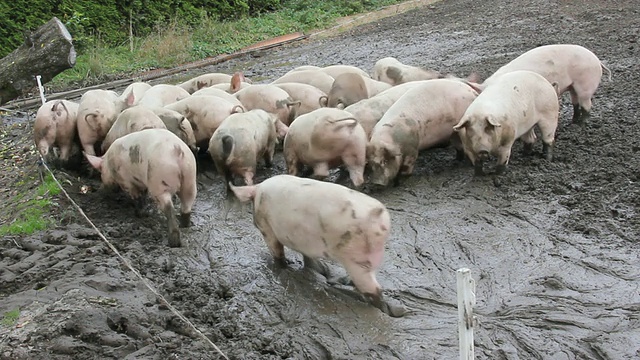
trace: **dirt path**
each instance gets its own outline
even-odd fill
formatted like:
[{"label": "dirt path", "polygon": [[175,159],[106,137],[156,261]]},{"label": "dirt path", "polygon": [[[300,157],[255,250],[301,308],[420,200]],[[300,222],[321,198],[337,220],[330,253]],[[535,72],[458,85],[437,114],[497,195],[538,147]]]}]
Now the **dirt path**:
[{"label": "dirt path", "polygon": [[[639,229],[640,175],[637,85],[640,81],[639,11],[635,1],[564,1],[448,0],[358,27],[333,38],[317,39],[203,69],[198,72],[243,70],[246,76],[266,83],[298,65],[353,64],[369,71],[377,59],[391,55],[404,62],[462,75],[477,71],[485,77],[517,55],[540,44],[577,43],[592,49],[613,72],[613,82],[604,79],[595,97],[592,117],[584,128],[570,125],[571,109],[567,96],[563,100],[554,162],[543,161],[539,142],[532,157],[523,157],[517,144],[507,173],[500,177],[474,177],[471,167],[457,162],[452,148],[422,152],[414,175],[398,187],[371,194],[390,208],[394,227],[379,279],[387,294],[412,310],[405,318],[391,318],[326,284],[323,277],[301,270],[301,258],[290,251],[287,256],[296,263],[288,270],[274,270],[266,248],[247,208],[224,214],[222,182],[205,159],[200,162],[199,192],[191,229],[184,233],[189,245],[181,249],[168,249],[164,235],[165,225],[160,214],[135,219],[132,203],[123,196],[96,192],[78,194],[79,185],[100,186],[97,181],[70,175],[66,187],[87,214],[143,275],[232,359],[453,359],[458,357],[455,269],[469,266],[477,284],[476,358],[481,359],[636,359],[640,357],[640,262]],[[169,312],[116,258],[78,216],[69,225],[27,238],[3,241],[0,251],[1,314],[20,306],[22,327],[0,327],[0,359],[178,359],[219,359],[215,352]],[[281,155],[271,173],[259,171],[258,181],[285,170]]]}]

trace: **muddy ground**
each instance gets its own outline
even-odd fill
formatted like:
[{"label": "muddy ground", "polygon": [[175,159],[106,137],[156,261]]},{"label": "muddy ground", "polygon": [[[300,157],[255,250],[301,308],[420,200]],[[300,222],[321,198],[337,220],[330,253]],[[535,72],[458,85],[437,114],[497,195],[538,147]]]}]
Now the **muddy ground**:
[{"label": "muddy ground", "polygon": [[[640,173],[637,86],[640,81],[639,9],[636,1],[448,0],[362,26],[335,37],[308,41],[183,74],[183,78],[204,72],[241,70],[258,82],[269,82],[297,65],[353,64],[369,71],[377,59],[391,55],[403,62],[463,75],[477,70],[484,78],[522,52],[541,44],[576,43],[592,49],[613,72],[613,82],[604,79],[595,97],[592,116],[584,128],[570,124],[571,110],[567,94],[563,100],[554,162],[543,161],[539,142],[533,156],[522,157],[517,143],[508,172],[502,176],[475,177],[470,165],[456,162],[452,148],[422,152],[415,174],[397,187],[371,194],[388,205],[392,216],[392,234],[378,278],[387,294],[411,310],[404,318],[392,318],[326,284],[323,277],[301,270],[300,256],[287,252],[294,264],[287,270],[273,270],[266,246],[252,223],[250,209],[232,210],[225,220],[222,182],[205,159],[201,159],[198,199],[194,209],[194,226],[183,233],[188,245],[180,249],[168,248],[161,214],[135,218],[132,203],[122,195],[79,191],[81,184],[97,188],[100,182],[72,173],[55,173],[66,180],[65,188],[115,246],[167,299],[233,359],[454,359],[458,357],[456,285],[455,270],[468,266],[476,282],[476,358],[485,359],[640,359],[640,252],[639,233]],[[64,199],[60,199],[63,226],[25,238],[3,238],[0,254],[0,314],[20,306],[21,316],[16,326],[0,326],[0,359],[219,359],[214,350],[179,321],[120,261]],[[285,171],[281,156],[273,172],[259,171],[259,180]],[[28,129],[13,135],[29,137]]]}]

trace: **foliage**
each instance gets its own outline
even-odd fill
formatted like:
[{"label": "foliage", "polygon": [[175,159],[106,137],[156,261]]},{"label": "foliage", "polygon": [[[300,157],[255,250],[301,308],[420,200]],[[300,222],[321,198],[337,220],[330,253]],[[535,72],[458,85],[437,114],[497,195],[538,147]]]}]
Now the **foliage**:
[{"label": "foliage", "polygon": [[38,186],[33,194],[22,194],[16,198],[25,200],[15,207],[17,215],[14,222],[0,226],[0,236],[11,235],[26,235],[31,234],[37,231],[46,229],[52,222],[49,216],[50,209],[57,204],[51,199],[62,191],[50,175],[46,175],[43,183]]},{"label": "foliage", "polygon": [[20,310],[16,308],[16,309],[9,311],[5,313],[0,321],[0,324],[6,327],[8,327],[12,326],[16,323],[20,316]]}]

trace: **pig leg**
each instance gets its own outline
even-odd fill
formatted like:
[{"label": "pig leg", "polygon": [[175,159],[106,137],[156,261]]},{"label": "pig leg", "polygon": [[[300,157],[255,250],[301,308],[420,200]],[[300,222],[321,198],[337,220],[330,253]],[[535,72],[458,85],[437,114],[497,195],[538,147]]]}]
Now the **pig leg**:
[{"label": "pig leg", "polygon": [[195,201],[197,192],[196,183],[184,181],[178,193],[178,197],[180,200],[181,211],[180,212],[180,227],[185,228],[191,226],[191,217],[192,207]]},{"label": "pig leg", "polygon": [[245,185],[249,186],[252,185],[253,185],[254,172],[249,170],[245,170],[243,178],[244,176]]},{"label": "pig leg", "polygon": [[553,151],[555,140],[555,134],[557,127],[558,120],[557,119],[557,113],[555,113],[550,115],[548,119],[544,119],[538,122],[542,138],[543,146],[543,154],[547,161],[552,161],[553,157]]},{"label": "pig leg", "polygon": [[181,247],[180,232],[178,226],[178,222],[176,216],[175,210],[171,198],[171,193],[165,192],[156,198],[159,207],[164,213],[167,219],[168,225],[168,242],[170,247]]},{"label": "pig leg", "polygon": [[343,161],[348,171],[351,180],[353,184],[356,188],[360,188],[364,182],[364,171],[366,160],[363,153],[361,156],[352,156],[344,157]]},{"label": "pig leg", "polygon": [[417,158],[417,154],[408,154],[403,156],[403,158],[399,173],[399,175],[408,176],[412,174],[414,169],[415,163]]},{"label": "pig leg", "polygon": [[289,153],[286,157],[285,155],[286,161],[287,171],[289,175],[296,176],[298,176],[298,174],[301,170],[302,164],[299,163],[297,156],[294,155]]},{"label": "pig leg", "polygon": [[497,157],[496,174],[499,175],[504,173],[508,164],[510,157],[511,153],[511,149],[513,145],[513,141],[505,146],[498,147]]},{"label": "pig leg", "polygon": [[592,106],[591,97],[592,93],[583,91],[583,89],[577,88],[576,90],[575,85],[569,89],[571,97],[571,101],[573,105],[573,115],[572,122],[583,125],[585,120],[590,116],[589,112]]},{"label": "pig leg", "polygon": [[305,255],[303,255],[304,268],[309,269],[315,271],[324,276],[327,278],[327,282],[331,276],[331,273],[328,266],[318,260],[312,258]]},{"label": "pig leg", "polygon": [[259,212],[261,210],[254,209],[255,214],[254,217],[254,221],[256,226],[260,231],[268,247],[276,265],[283,267],[287,267],[287,260],[285,256],[284,247],[278,240],[276,236],[268,222]]},{"label": "pig leg", "polygon": [[531,155],[533,151],[533,147],[535,142],[537,138],[535,134],[534,128],[532,127],[529,131],[522,135],[520,139],[522,140],[523,144],[523,155]]},{"label": "pig leg", "polygon": [[273,142],[273,144],[268,147],[267,152],[266,150],[263,156],[263,159],[265,163],[265,167],[270,168],[273,166],[273,160],[275,152],[275,142]]},{"label": "pig leg", "polygon": [[342,263],[357,289],[372,301],[371,302],[374,306],[390,316],[395,317],[401,317],[406,313],[406,309],[401,306],[391,304],[384,300],[381,288],[375,277],[374,271],[369,267],[349,261],[344,261]]},{"label": "pig leg", "polygon": [[326,179],[329,175],[329,166],[327,162],[320,162],[322,163],[318,163],[313,166],[313,173],[312,178],[316,179],[317,180],[322,180]]}]

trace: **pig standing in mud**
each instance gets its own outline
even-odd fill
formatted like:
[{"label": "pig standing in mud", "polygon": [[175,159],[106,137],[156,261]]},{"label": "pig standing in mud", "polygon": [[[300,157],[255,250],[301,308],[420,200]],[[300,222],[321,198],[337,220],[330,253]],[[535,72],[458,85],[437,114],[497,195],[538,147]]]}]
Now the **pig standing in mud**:
[{"label": "pig standing in mud", "polygon": [[[288,126],[296,117],[297,108],[300,106],[300,102],[292,99],[286,91],[274,85],[264,84],[252,85],[239,91],[234,94],[247,110],[260,109],[264,110],[270,113],[276,114],[281,123]],[[283,139],[287,130],[283,127],[279,127],[278,132],[279,139]]]},{"label": "pig standing in mud", "polygon": [[283,151],[289,175],[297,175],[301,169],[302,165],[307,165],[313,167],[313,176],[318,179],[323,179],[329,176],[329,170],[344,163],[354,186],[359,187],[364,183],[363,175],[365,166],[367,138],[363,128],[351,114],[343,110],[332,108],[321,108],[299,117],[290,127],[284,141]]},{"label": "pig standing in mud", "polygon": [[[277,140],[276,123],[280,121],[275,115],[260,109],[256,109],[243,113],[233,114],[226,118],[214,133],[210,140],[208,150],[219,174],[224,174],[226,184],[232,181],[234,175],[243,177],[246,185],[253,185],[253,178],[256,172],[257,163],[259,158],[263,158],[266,166],[271,168]],[[227,187],[228,192],[231,189]]]},{"label": "pig standing in mud", "polygon": [[43,104],[37,111],[34,124],[34,140],[37,148],[43,158],[46,158],[52,146],[58,146],[60,151],[59,159],[63,162],[68,162],[71,151],[77,135],[77,115],[79,104],[77,103],[65,100],[50,100]]},{"label": "pig standing in mud", "polygon": [[372,304],[390,316],[399,317],[406,313],[405,307],[389,304],[383,297],[382,289],[375,277],[375,272],[382,262],[385,245],[390,232],[390,218],[386,207],[376,199],[361,193],[336,184],[286,175],[278,175],[267,179],[258,185],[238,187],[228,184],[241,203],[253,200],[254,207],[253,211],[254,223],[261,233],[276,263],[286,266],[285,246],[302,254],[304,259],[305,267],[318,271],[329,277],[325,268],[317,262],[316,258],[330,258],[342,264],[357,289],[372,300]]},{"label": "pig standing in mud", "polygon": [[458,123],[453,129],[458,132],[465,152],[475,167],[475,174],[480,175],[484,174],[483,167],[484,162],[492,155],[497,157],[496,173],[501,173],[506,169],[511,153],[511,149],[516,139],[521,139],[525,144],[524,150],[526,154],[531,151],[536,138],[533,126],[538,125],[542,134],[543,150],[547,160],[552,161],[555,132],[558,124],[559,106],[555,85],[550,84],[542,75],[525,69],[504,74],[483,91],[478,97],[468,108]]},{"label": "pig standing in mud", "polygon": [[197,146],[203,149],[207,149],[209,140],[219,125],[230,115],[239,112],[244,112],[244,108],[216,96],[208,96],[201,95],[197,96],[192,96],[169,105],[165,106],[166,109],[177,111],[186,117],[189,121],[193,130]]},{"label": "pig standing in mud", "polygon": [[119,115],[102,142],[101,150],[103,154],[107,151],[113,142],[117,139],[130,133],[147,129],[156,128],[166,129],[164,122],[151,110],[142,106],[135,106],[125,110]]},{"label": "pig standing in mud", "polygon": [[307,84],[299,83],[280,83],[275,85],[276,86],[286,91],[293,100],[301,103],[295,114],[297,116],[303,115],[320,108],[327,106],[328,97],[326,93],[315,87]]},{"label": "pig standing in mud", "polygon": [[592,105],[592,98],[598,87],[602,76],[602,70],[606,69],[609,74],[609,81],[611,81],[611,72],[599,59],[593,52],[579,45],[567,44],[555,44],[537,47],[524,53],[500,68],[482,83],[483,89],[498,81],[501,76],[507,73],[518,70],[529,70],[542,75],[550,84],[557,83],[557,95],[560,96],[569,90],[574,110],[572,119],[576,123],[582,123],[588,118]]},{"label": "pig standing in mud", "polygon": [[175,135],[166,129],[149,129],[126,135],[116,140],[105,154],[101,157],[85,154],[91,165],[100,171],[103,184],[107,186],[112,185],[117,185],[136,201],[138,208],[147,193],[164,213],[168,222],[168,242],[170,247],[181,247],[180,233],[172,200],[173,195],[177,194],[181,204],[180,227],[189,227],[191,211],[197,194],[196,173],[196,162],[195,157],[186,144]]},{"label": "pig standing in mud", "polygon": [[123,110],[133,105],[135,99],[133,91],[127,95],[124,99],[112,90],[89,90],[82,95],[79,106],[77,116],[77,129],[84,152],[90,155],[96,155],[94,145],[103,140],[118,116]]},{"label": "pig standing in mud", "polygon": [[359,101],[374,96],[383,91],[392,87],[389,84],[353,73],[345,73],[336,77],[328,94],[328,106],[342,109]]},{"label": "pig standing in mud", "polygon": [[373,71],[373,79],[387,83],[391,85],[397,85],[413,81],[443,78],[442,74],[436,71],[423,69],[418,67],[404,64],[392,57],[387,57],[377,61],[374,66]]},{"label": "pig standing in mud", "polygon": [[[392,105],[373,129],[370,141],[367,147],[367,158],[371,173],[370,179],[372,183],[385,186],[393,179],[396,186],[399,180],[398,175],[411,175],[420,150],[429,148],[450,142],[453,134],[453,127],[460,119],[469,105],[476,99],[478,93],[466,84],[458,80],[440,79],[433,79],[409,90]],[[457,149],[459,158],[463,158],[462,149]]]}]

